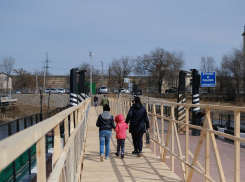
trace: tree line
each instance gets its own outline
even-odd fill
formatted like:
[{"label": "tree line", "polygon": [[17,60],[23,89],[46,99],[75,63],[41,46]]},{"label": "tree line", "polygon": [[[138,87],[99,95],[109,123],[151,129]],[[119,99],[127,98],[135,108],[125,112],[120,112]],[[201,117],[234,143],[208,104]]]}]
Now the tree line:
[{"label": "tree line", "polygon": [[[111,88],[122,88],[127,86],[124,82],[124,78],[132,76],[131,79],[134,84],[138,84],[142,88],[150,88],[161,93],[161,89],[164,82],[171,82],[171,86],[178,87],[178,76],[179,72],[185,65],[184,53],[181,51],[169,51],[162,48],[158,47],[145,54],[136,57],[124,56],[117,58],[113,58],[104,74],[107,78],[107,85],[104,81],[104,86]],[[218,67],[215,60],[212,56],[202,56],[200,60],[200,66],[199,70],[203,72],[216,71],[219,90],[221,93],[225,88],[236,88],[237,92],[242,91],[245,93],[245,52],[242,48],[238,49],[234,48],[230,52],[223,55],[220,65]],[[12,56],[3,56],[0,60],[0,72],[4,72],[9,76],[13,73],[17,75],[13,87],[18,89],[25,88],[36,88],[36,73],[29,72],[22,68],[14,69],[14,65],[16,61]],[[90,65],[87,61],[75,67],[81,70],[86,70],[86,82],[90,82]],[[93,80],[98,86],[103,84],[98,82],[101,80],[101,69],[97,69],[93,66],[92,73]],[[43,85],[43,71],[37,71],[37,78],[39,87]],[[234,91],[227,89],[227,92],[234,92]],[[70,82],[68,78],[66,82]]]},{"label": "tree line", "polygon": [[215,71],[217,75],[217,82],[219,83],[218,88],[220,93],[224,92],[224,89],[226,89],[226,93],[243,92],[245,93],[245,52],[243,48],[237,49],[238,48],[234,48],[228,53],[223,55],[220,65],[216,65],[216,63],[215,59],[211,56],[201,57],[200,64],[200,70],[204,72],[206,72]]},{"label": "tree line", "polygon": [[[126,86],[124,82],[124,78],[126,78],[132,75],[138,75],[137,82],[134,77],[133,83],[137,84],[142,87],[146,86],[149,88],[155,87],[160,94],[164,79],[168,78],[173,80],[175,87],[178,83],[178,74],[180,69],[182,69],[185,63],[184,59],[184,55],[182,51],[174,51],[170,52],[162,48],[157,48],[150,51],[150,53],[135,57],[126,56],[122,56],[118,58],[114,58],[109,65],[109,69],[107,70],[108,82],[107,86],[110,88],[122,88]],[[86,82],[88,82],[90,78],[90,67],[89,63],[83,63],[77,67],[78,69],[87,70]],[[93,82],[97,82],[102,77],[99,76],[100,70],[93,68],[92,73]]]}]

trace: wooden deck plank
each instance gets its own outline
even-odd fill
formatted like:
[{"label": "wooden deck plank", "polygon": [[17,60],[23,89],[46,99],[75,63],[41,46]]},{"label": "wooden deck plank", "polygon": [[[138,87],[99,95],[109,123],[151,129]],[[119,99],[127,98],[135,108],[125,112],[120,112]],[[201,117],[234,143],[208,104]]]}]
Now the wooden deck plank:
[{"label": "wooden deck plank", "polygon": [[104,162],[100,162],[99,145],[99,130],[96,125],[98,114],[102,112],[102,107],[96,107],[100,112],[96,111],[95,107],[91,107],[90,116],[90,120],[88,126],[88,130],[85,151],[83,166],[82,176],[82,180],[87,182],[92,181],[134,181],[148,182],[152,180],[155,181],[162,181],[171,182],[182,181],[176,174],[171,171],[167,165],[161,162],[160,158],[154,155],[151,150],[145,147],[143,149],[143,153],[142,157],[138,157],[134,155],[132,155],[133,147],[131,135],[127,132],[127,137],[125,145],[125,158],[123,159],[115,156],[116,148],[116,140],[114,130],[112,133],[112,137],[110,143],[110,149],[109,160],[104,159]]}]

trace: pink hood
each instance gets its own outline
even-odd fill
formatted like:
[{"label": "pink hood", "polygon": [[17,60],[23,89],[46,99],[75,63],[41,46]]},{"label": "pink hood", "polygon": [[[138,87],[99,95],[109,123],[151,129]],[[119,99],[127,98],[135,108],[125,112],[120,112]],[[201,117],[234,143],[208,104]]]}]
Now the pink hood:
[{"label": "pink hood", "polygon": [[124,118],[122,114],[118,114],[120,115],[115,116],[115,121],[116,123],[123,122],[124,122]]},{"label": "pink hood", "polygon": [[116,139],[125,139],[126,137],[126,129],[128,129],[128,125],[125,123],[124,118],[122,114],[118,114],[120,115],[115,116],[115,122],[117,123],[116,125],[115,132],[117,133],[116,135]]}]

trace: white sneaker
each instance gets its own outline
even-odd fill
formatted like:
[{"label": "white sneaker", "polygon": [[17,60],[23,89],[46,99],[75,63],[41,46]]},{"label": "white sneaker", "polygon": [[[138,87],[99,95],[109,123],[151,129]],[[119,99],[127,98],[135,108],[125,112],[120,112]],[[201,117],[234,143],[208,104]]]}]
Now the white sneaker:
[{"label": "white sneaker", "polygon": [[104,159],[109,160],[109,156]]},{"label": "white sneaker", "polygon": [[104,158],[102,154],[100,157],[100,161],[103,162]]}]

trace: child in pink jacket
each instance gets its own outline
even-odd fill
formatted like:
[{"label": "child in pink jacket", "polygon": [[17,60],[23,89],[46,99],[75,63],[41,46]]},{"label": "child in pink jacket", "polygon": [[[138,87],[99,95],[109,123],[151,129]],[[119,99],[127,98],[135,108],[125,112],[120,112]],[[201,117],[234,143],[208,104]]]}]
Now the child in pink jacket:
[{"label": "child in pink jacket", "polygon": [[126,135],[126,129],[128,129],[128,125],[125,122],[122,114],[118,114],[120,115],[115,116],[116,127],[115,129],[117,142],[117,152],[114,154],[117,156],[119,156],[120,149],[121,147],[121,157],[123,160],[124,156],[124,150]]}]

